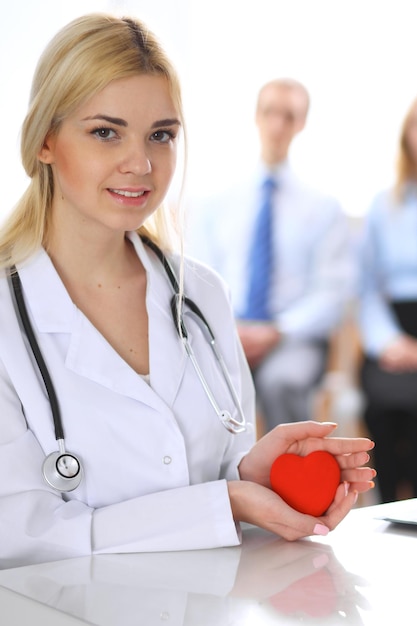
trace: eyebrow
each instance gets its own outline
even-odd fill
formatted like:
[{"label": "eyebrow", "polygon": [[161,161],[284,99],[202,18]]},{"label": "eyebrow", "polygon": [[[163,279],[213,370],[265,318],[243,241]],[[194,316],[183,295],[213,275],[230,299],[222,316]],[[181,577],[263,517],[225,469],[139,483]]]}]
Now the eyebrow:
[{"label": "eyebrow", "polygon": [[[129,126],[128,125],[127,121],[121,118],[114,117],[103,114],[99,114],[87,117],[83,119],[83,121],[98,120],[102,120],[120,126],[125,127]],[[165,118],[167,119],[157,120],[152,124],[151,128],[157,128],[163,126],[181,125],[180,119],[174,118]]]},{"label": "eyebrow", "polygon": [[83,119],[82,121],[98,120],[103,120],[113,124],[125,127],[127,127],[127,123],[124,119],[120,118],[113,117],[103,114],[98,114],[93,116],[89,116]]},{"label": "eyebrow", "polygon": [[159,120],[153,123],[151,127],[154,128],[161,127],[159,126],[164,126],[181,125],[181,123],[179,119],[175,118],[169,118],[165,119]]}]

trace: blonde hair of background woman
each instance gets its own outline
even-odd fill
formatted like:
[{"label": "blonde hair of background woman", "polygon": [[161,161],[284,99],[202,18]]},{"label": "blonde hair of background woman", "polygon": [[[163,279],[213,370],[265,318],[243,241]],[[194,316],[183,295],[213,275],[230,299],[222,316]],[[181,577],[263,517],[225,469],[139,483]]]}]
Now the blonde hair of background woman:
[{"label": "blonde hair of background woman", "polygon": [[400,201],[403,197],[407,183],[414,181],[417,181],[417,164],[410,148],[408,138],[408,132],[411,118],[416,116],[417,102],[417,97],[412,103],[407,112],[403,121],[400,132],[396,169],[396,180],[395,187],[396,195]]},{"label": "blonde hair of background woman", "polygon": [[[122,18],[100,13],[95,13],[75,19],[57,33],[48,45],[40,58],[34,75],[28,112],[23,124],[21,138],[21,155],[24,168],[31,180],[27,189],[4,224],[0,236],[0,267],[4,268],[23,261],[42,245],[47,246],[51,207],[54,189],[51,166],[39,161],[38,155],[48,134],[59,130],[61,124],[80,104],[100,91],[113,80],[136,75],[162,75],[167,79],[173,101],[185,134],[185,129],[180,86],[176,71],[156,38],[141,21],[131,18]],[[178,233],[178,215],[161,205],[139,230],[153,239],[162,249],[170,249]]]}]

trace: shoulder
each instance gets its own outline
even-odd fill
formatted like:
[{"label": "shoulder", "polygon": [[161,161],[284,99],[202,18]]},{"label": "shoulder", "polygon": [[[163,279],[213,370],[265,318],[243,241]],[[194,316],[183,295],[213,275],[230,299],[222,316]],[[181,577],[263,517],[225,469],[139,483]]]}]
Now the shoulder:
[{"label": "shoulder", "polygon": [[1,270],[0,273],[0,358],[4,359],[5,353],[12,357],[17,352],[18,346],[15,338],[19,337],[19,343],[21,339],[20,327],[17,315],[17,309],[12,292],[12,287],[6,270]]},{"label": "shoulder", "polygon": [[210,322],[215,325],[229,329],[233,319],[233,314],[229,289],[227,285],[217,272],[204,263],[188,255],[183,257],[178,253],[170,253],[167,258],[174,272],[179,283],[181,283],[180,277],[182,276],[183,288],[183,296],[198,308]]},{"label": "shoulder", "polygon": [[391,188],[387,188],[376,193],[372,199],[366,216],[369,221],[377,221],[390,214],[392,210],[401,208],[402,204],[397,198],[393,189]]},{"label": "shoulder", "polygon": [[0,269],[0,307],[3,311],[5,304],[11,303],[11,291],[10,282],[8,277],[8,273],[6,269]]},{"label": "shoulder", "polygon": [[214,270],[211,266],[192,256],[188,255],[184,259],[184,271],[185,281],[190,287],[202,290],[216,290],[227,294],[228,288],[226,281],[222,278],[218,272]]},{"label": "shoulder", "polygon": [[291,196],[300,209],[308,212],[334,215],[343,213],[340,201],[333,195],[327,191],[318,187],[314,186],[310,183],[305,181],[300,178],[291,170],[290,170],[283,182],[283,190]]},{"label": "shoulder", "polygon": [[230,310],[230,290],[228,285],[218,272],[203,262],[191,256],[184,257],[184,290],[186,295],[196,300],[198,305],[207,309]]}]

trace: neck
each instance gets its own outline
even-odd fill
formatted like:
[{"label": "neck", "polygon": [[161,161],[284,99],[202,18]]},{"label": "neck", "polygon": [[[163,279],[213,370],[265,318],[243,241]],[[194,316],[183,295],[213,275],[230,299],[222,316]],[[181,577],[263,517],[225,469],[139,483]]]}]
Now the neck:
[{"label": "neck", "polygon": [[113,285],[119,282],[131,272],[132,268],[137,269],[139,261],[132,245],[123,232],[115,232],[102,233],[101,237],[93,236],[91,232],[83,233],[69,233],[65,230],[54,228],[53,224],[45,247],[56,269],[65,283],[74,283],[87,286],[92,284]]},{"label": "neck", "polygon": [[283,153],[281,154],[269,152],[265,150],[261,152],[261,159],[268,167],[272,168],[276,167],[280,165],[286,161],[289,153]]}]

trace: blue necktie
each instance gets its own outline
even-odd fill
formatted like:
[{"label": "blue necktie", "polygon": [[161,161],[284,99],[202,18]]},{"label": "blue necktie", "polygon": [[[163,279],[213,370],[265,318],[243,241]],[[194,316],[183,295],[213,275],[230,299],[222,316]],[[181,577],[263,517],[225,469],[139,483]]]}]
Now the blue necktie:
[{"label": "blue necktie", "polygon": [[273,178],[269,177],[262,183],[261,206],[254,227],[253,238],[249,252],[248,267],[248,290],[246,308],[240,318],[251,320],[268,320],[272,318],[268,308],[269,291],[272,272],[273,260],[272,237],[272,199],[276,184]]}]

